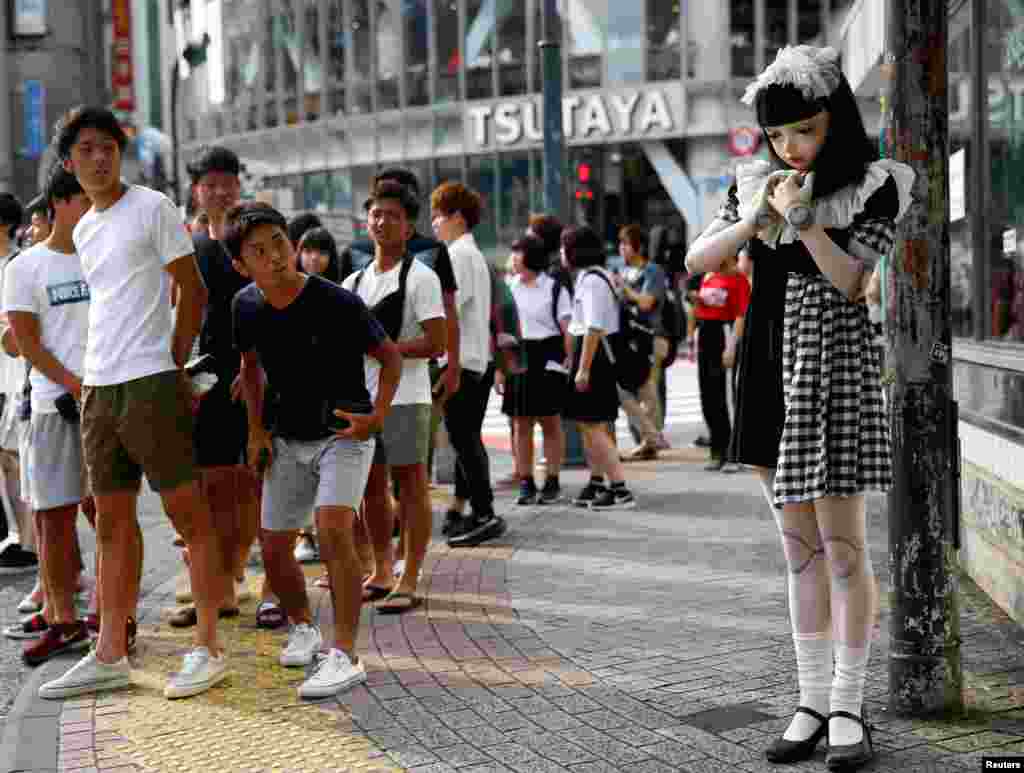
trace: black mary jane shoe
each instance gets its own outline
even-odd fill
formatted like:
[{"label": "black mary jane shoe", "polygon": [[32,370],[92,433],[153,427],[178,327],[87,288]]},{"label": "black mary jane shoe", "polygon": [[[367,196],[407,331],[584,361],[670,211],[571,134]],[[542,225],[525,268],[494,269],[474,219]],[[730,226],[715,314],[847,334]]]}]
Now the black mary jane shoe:
[{"label": "black mary jane shoe", "polygon": [[813,754],[815,749],[822,738],[827,738],[828,728],[828,719],[817,711],[804,706],[800,706],[796,709],[796,713],[805,713],[816,719],[821,723],[818,729],[807,739],[796,741],[787,740],[783,737],[777,738],[766,751],[766,758],[773,763],[791,763],[809,759]]},{"label": "black mary jane shoe", "polygon": [[862,716],[857,716],[851,713],[843,711],[834,711],[829,714],[829,718],[836,717],[842,717],[860,723],[863,729],[863,736],[860,742],[854,744],[840,745],[830,745],[826,757],[827,768],[832,771],[852,771],[864,765],[873,759],[874,752],[870,729],[862,710]]}]

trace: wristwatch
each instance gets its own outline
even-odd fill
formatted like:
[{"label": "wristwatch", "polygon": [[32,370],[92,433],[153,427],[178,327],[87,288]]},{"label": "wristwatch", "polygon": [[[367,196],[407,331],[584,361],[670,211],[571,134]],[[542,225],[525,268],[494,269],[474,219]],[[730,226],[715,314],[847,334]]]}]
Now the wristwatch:
[{"label": "wristwatch", "polygon": [[785,218],[788,224],[799,231],[804,231],[815,223],[815,217],[813,208],[805,204],[797,203],[788,207],[785,213]]}]

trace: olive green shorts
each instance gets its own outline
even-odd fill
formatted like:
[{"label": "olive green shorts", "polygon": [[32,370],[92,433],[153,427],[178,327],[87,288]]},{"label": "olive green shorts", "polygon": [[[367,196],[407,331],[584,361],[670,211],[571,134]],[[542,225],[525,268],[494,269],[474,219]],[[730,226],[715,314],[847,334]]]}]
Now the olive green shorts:
[{"label": "olive green shorts", "polygon": [[139,489],[143,473],[154,491],[170,490],[197,478],[194,460],[191,400],[179,371],[167,371],[119,384],[84,387],[82,402],[82,445],[92,491],[97,494]]}]

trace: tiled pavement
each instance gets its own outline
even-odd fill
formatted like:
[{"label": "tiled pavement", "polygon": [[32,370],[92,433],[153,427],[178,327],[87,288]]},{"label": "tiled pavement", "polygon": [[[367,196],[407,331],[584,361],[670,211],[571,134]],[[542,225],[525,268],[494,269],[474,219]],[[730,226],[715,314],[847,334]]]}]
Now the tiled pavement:
[{"label": "tiled pavement", "polygon": [[[630,467],[641,507],[631,512],[595,513],[565,507],[508,509],[511,530],[501,544],[473,550],[433,549],[424,575],[424,607],[398,617],[365,611],[360,645],[370,671],[369,682],[334,701],[312,705],[298,701],[293,690],[303,674],[282,669],[273,662],[284,636],[255,630],[250,603],[226,628],[235,676],[223,687],[185,702],[165,702],[158,692],[188,639],[160,622],[161,609],[173,596],[173,581],[152,594],[143,621],[133,689],[92,699],[45,705],[23,692],[16,710],[21,731],[16,757],[23,769],[202,771],[412,770],[421,773],[448,771],[704,772],[777,770],[763,761],[763,748],[785,725],[796,700],[782,561],[775,532],[752,475],[712,475],[702,472],[693,454],[676,453],[667,461]],[[1024,754],[1024,634],[966,581],[960,597],[968,714],[963,718],[929,722],[888,716],[887,705],[887,611],[877,629],[867,688],[879,757],[871,769],[902,772],[979,770],[982,753]],[[871,501],[873,557],[885,591],[885,529],[882,499]],[[789,769],[824,771],[822,750],[812,760]],[[28,688],[67,665],[56,663],[44,666]],[[321,624],[330,623],[327,598],[316,597]],[[583,480],[581,471],[563,475],[571,490]],[[499,474],[507,469],[507,458],[494,458]]]}]

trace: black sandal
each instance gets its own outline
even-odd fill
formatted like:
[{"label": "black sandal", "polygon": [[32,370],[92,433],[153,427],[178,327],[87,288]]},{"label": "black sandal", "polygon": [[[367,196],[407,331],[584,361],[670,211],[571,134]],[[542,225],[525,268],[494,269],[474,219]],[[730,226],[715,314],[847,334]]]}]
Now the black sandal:
[{"label": "black sandal", "polygon": [[861,724],[863,731],[863,736],[860,742],[854,744],[838,745],[830,745],[826,757],[826,764],[829,770],[836,771],[853,771],[871,761],[875,755],[870,730],[870,726],[866,720],[865,712],[862,707],[862,715],[858,716],[846,711],[834,711],[829,714],[829,718],[836,717],[841,717],[849,719]]},{"label": "black sandal", "polygon": [[787,740],[781,736],[774,741],[766,751],[766,758],[773,763],[791,763],[809,759],[813,754],[818,744],[822,738],[827,738],[828,730],[828,718],[816,711],[804,706],[798,706],[795,713],[803,713],[813,717],[821,723],[818,729],[807,739],[796,741]]}]

